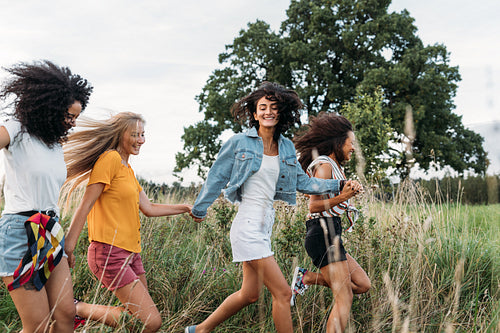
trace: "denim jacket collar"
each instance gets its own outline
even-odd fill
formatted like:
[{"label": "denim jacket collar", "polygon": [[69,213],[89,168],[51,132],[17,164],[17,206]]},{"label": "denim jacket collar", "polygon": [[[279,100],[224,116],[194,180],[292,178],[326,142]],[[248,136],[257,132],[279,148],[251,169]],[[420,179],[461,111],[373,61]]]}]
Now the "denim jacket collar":
[{"label": "denim jacket collar", "polygon": [[[252,127],[248,129],[245,134],[250,137],[255,138],[259,137],[258,132],[256,127]],[[278,140],[278,146],[284,138],[284,137],[281,133],[280,136]]]},{"label": "denim jacket collar", "polygon": [[258,137],[258,132],[256,128],[257,127],[252,127],[250,128],[246,131],[246,135],[250,137]]}]

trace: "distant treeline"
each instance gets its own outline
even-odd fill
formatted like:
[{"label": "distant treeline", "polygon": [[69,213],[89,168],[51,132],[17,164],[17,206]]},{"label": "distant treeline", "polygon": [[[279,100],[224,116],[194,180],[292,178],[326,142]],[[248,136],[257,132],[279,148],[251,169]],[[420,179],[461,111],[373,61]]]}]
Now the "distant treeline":
[{"label": "distant treeline", "polygon": [[201,184],[196,184],[193,182],[188,186],[183,186],[180,182],[175,182],[170,185],[164,184],[158,184],[151,181],[147,181],[139,177],[138,178],[139,182],[150,199],[154,201],[162,197],[188,198],[192,198],[196,196],[201,188]]},{"label": "distant treeline", "polygon": [[[466,178],[462,177],[444,177],[440,179],[427,180],[421,179],[412,180],[419,185],[420,190],[423,194],[421,198],[425,199],[429,203],[456,203],[476,205],[496,204],[500,202],[500,175],[492,176],[470,176]],[[399,191],[399,184],[392,184],[389,179],[384,179],[374,190],[375,197],[383,201],[392,201]]]},{"label": "distant treeline", "polygon": [[[441,179],[428,180],[418,179],[415,181],[427,195],[425,195],[429,202],[440,203],[455,203],[480,205],[500,203],[500,175],[492,176],[470,176],[466,178],[462,177],[445,177]],[[188,186],[182,186],[178,181],[170,185],[164,184],[160,185],[143,179],[139,179],[140,184],[153,200],[163,197],[174,196],[177,198],[191,198],[195,197],[200,189],[201,184],[192,183]],[[387,179],[380,184],[376,194],[379,199],[386,201],[391,201],[398,189],[398,184],[393,184]]]},{"label": "distant treeline", "polygon": [[436,202],[459,202],[463,204],[477,204],[481,205],[488,204],[495,204],[500,202],[500,175],[492,176],[470,176],[466,178],[460,177],[445,177],[440,180],[418,180],[422,187],[427,190],[431,198]]}]

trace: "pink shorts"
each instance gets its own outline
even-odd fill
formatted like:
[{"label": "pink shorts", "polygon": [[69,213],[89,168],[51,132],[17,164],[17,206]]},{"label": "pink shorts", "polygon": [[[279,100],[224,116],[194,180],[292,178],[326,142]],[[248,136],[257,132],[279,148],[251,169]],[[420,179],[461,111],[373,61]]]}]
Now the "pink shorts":
[{"label": "pink shorts", "polygon": [[87,258],[89,267],[92,272],[103,284],[106,288],[112,291],[138,280],[140,275],[144,274],[145,272],[140,254],[131,252],[108,244],[92,241],[88,248]]}]

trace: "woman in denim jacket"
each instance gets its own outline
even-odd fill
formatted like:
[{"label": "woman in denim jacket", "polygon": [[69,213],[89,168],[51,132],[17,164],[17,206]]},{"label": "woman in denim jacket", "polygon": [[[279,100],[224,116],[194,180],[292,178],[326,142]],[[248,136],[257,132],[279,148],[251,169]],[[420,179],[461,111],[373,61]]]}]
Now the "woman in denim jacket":
[{"label": "woman in denim jacket", "polygon": [[273,255],[270,238],[274,221],[273,201],[282,200],[295,205],[297,190],[309,194],[323,194],[339,191],[344,182],[331,179],[327,180],[308,177],[298,163],[293,143],[281,134],[300,121],[300,110],[303,106],[295,91],[286,89],[278,84],[265,82],[256,90],[233,105],[232,112],[236,120],[247,121],[250,129],[245,133],[236,134],[223,145],[212,167],[191,211],[194,220],[200,222],[205,218],[208,207],[214,202],[224,188],[225,198],[234,203],[239,203],[238,212],[231,226],[230,236],[234,262],[243,262],[243,280],[241,289],[231,295],[204,321],[198,325],[186,327],[185,332],[189,333],[210,332],[217,326],[246,306],[257,301],[264,284],[271,292],[273,301],[273,318],[277,332],[293,332],[290,307],[291,291]]}]

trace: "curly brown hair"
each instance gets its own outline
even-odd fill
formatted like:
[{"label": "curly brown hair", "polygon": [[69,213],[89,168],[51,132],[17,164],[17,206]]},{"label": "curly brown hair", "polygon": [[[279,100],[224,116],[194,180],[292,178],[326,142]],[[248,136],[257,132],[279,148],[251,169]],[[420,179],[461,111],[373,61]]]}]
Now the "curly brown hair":
[{"label": "curly brown hair", "polygon": [[297,93],[293,90],[287,89],[277,83],[263,82],[259,88],[237,102],[232,106],[231,111],[235,120],[241,123],[248,122],[248,127],[254,127],[258,130],[260,125],[253,115],[256,111],[257,103],[262,97],[266,97],[269,101],[276,101],[278,104],[278,110],[279,120],[274,135],[274,140],[278,140],[280,134],[285,133],[288,129],[296,124],[300,125],[300,110],[304,107]]},{"label": "curly brown hair", "polygon": [[338,163],[343,164],[345,157],[342,148],[347,138],[349,132],[353,132],[353,127],[349,120],[339,114],[320,112],[317,117],[311,116],[309,125],[304,126],[300,133],[293,140],[294,144],[299,155],[299,162],[305,171],[313,160],[314,150],[317,150],[318,155],[331,155],[333,152]]},{"label": "curly brown hair", "polygon": [[65,124],[65,118],[71,105],[76,101],[81,102],[82,112],[86,107],[93,88],[87,80],[76,74],[72,74],[68,67],[60,67],[47,60],[32,63],[20,63],[8,68],[4,68],[12,77],[3,84],[0,91],[0,100],[5,103],[10,96],[14,96],[13,101],[7,104],[3,109],[12,108],[13,112],[7,113],[21,123],[22,130],[38,138],[50,147],[57,143],[61,143],[66,140],[69,129]]}]

